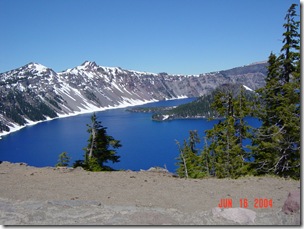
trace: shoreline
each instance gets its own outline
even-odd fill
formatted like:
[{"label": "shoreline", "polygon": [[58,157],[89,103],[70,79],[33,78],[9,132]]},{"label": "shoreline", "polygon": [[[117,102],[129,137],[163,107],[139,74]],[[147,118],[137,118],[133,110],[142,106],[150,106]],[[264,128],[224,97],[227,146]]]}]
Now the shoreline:
[{"label": "shoreline", "polygon": [[[62,118],[66,118],[89,113],[98,112],[114,109],[125,108],[127,107],[138,106],[150,103],[162,101],[160,100],[154,100],[156,99],[150,100],[136,100],[130,99],[130,100],[122,102],[115,106],[99,107],[93,106],[95,107],[88,107],[88,109],[81,109],[80,111],[76,111],[72,113],[66,114],[58,114],[57,113],[58,117],[52,118],[46,117],[46,120],[36,121],[36,122],[26,119],[28,123],[22,126],[21,126],[14,124],[10,124],[13,125],[8,127],[10,127],[10,131],[6,132],[0,132],[0,139],[1,141],[2,137],[18,131],[26,127],[35,125],[44,122],[46,122]],[[178,99],[184,99],[189,98],[186,96],[180,96],[175,98],[169,99],[165,99],[165,101],[173,100]]]}]

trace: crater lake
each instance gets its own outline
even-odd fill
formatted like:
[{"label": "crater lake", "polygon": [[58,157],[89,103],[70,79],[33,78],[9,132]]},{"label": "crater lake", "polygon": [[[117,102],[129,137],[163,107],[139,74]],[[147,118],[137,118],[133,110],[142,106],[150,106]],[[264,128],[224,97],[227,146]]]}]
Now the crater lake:
[{"label": "crater lake", "polygon": [[[120,157],[120,162],[108,165],[118,170],[131,170],[138,171],[142,169],[146,170],[154,166],[165,167],[171,172],[175,172],[177,160],[179,153],[176,140],[182,143],[184,139],[188,139],[190,130],[197,130],[201,138],[205,135],[204,131],[213,127],[217,120],[209,121],[205,119],[187,119],[167,121],[162,122],[152,121],[152,113],[133,113],[125,110],[127,108],[119,108],[97,112],[96,113],[97,118],[105,128],[107,126],[107,134],[112,136],[116,139],[121,141],[122,147],[117,150],[117,153]],[[77,160],[83,159],[84,152],[83,148],[87,147],[89,136],[86,125],[90,123],[90,118],[92,113],[80,115],[48,121],[29,126],[5,136],[0,140],[0,161],[7,161],[15,163],[20,162],[24,162],[31,166],[41,167],[50,166],[55,166],[58,160],[58,155],[66,151],[71,158],[70,163],[71,166]],[[140,107],[165,106],[174,106],[193,101],[195,98],[188,98],[148,103]],[[258,120],[251,118],[247,118],[248,123],[254,126],[259,125]]]}]

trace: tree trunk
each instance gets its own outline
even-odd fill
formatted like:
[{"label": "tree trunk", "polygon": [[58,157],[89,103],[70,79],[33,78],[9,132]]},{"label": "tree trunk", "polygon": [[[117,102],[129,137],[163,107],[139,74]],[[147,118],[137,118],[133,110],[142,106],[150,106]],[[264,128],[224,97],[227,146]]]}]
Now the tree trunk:
[{"label": "tree trunk", "polygon": [[96,129],[92,128],[92,140],[90,149],[89,154],[89,158],[92,158],[93,154],[93,147],[94,149],[96,135],[95,130]]}]

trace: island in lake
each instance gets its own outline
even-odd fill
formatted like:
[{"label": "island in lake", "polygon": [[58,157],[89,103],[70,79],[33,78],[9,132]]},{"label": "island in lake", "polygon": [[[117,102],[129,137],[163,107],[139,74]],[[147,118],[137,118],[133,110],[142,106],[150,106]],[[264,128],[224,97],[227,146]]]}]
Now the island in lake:
[{"label": "island in lake", "polygon": [[183,104],[178,106],[164,107],[131,107],[126,110],[132,112],[139,113],[137,112],[146,113],[152,113],[152,120],[157,121],[166,121],[178,119],[195,119],[199,118],[212,119],[218,119],[222,118],[216,111],[212,106],[214,99],[215,95],[219,92],[226,92],[224,93],[230,92],[233,97],[235,97],[239,94],[240,90],[243,90],[245,95],[246,99],[254,104],[254,102],[257,98],[255,97],[256,93],[251,89],[244,85],[238,84],[222,84],[213,90],[209,93],[200,97],[189,103]]}]

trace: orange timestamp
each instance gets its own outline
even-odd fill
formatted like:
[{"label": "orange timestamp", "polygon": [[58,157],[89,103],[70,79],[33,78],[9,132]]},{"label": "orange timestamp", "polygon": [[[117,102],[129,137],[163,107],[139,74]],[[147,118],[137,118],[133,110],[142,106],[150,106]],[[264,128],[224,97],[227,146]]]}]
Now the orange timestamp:
[{"label": "orange timestamp", "polygon": [[[271,208],[273,207],[273,203],[272,198],[254,198],[253,205],[254,208]],[[232,208],[233,206],[233,200],[230,198],[222,198],[219,203],[218,206],[220,208]],[[248,208],[249,206],[249,202],[247,198],[240,198],[239,201],[239,207],[242,208]]]}]

